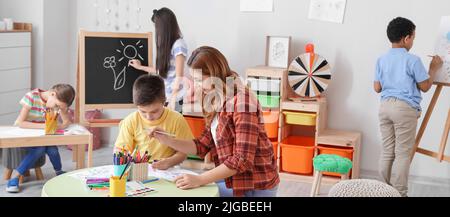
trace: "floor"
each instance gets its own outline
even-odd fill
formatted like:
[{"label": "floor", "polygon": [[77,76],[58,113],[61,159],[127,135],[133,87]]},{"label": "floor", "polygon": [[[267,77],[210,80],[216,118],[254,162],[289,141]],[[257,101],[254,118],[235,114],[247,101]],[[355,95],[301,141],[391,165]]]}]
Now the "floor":
[{"label": "floor", "polygon": [[[34,170],[31,173],[31,177],[27,178],[21,186],[22,191],[20,193],[12,194],[8,193],[4,190],[6,186],[6,181],[2,179],[0,182],[0,197],[39,197],[41,194],[41,189],[47,180],[55,176],[49,160],[47,158],[47,162],[42,169],[46,180],[40,181],[35,180]],[[409,196],[414,197],[450,197],[450,187],[446,187],[435,185],[415,183],[411,183],[409,187],[410,191]],[[311,188],[311,184],[302,183],[282,180],[279,188],[278,195],[280,197],[308,197]],[[111,164],[111,157],[112,147],[104,147],[94,151],[94,166],[98,166]],[[72,161],[72,152],[64,146],[59,148],[61,156],[63,160],[63,170],[70,171],[74,169],[75,165]],[[331,186],[325,185],[321,187],[321,194],[318,196],[326,196]],[[0,166],[0,173],[3,177],[4,168]]]}]

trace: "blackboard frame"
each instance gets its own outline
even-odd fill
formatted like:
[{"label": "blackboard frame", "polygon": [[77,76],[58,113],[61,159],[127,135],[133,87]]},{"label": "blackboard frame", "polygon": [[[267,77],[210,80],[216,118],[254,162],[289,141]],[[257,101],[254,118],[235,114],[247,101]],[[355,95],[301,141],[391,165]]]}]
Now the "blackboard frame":
[{"label": "blackboard frame", "polygon": [[117,126],[121,119],[99,119],[86,121],[84,115],[86,110],[92,110],[115,109],[126,109],[135,108],[134,104],[86,104],[86,70],[85,72],[86,39],[88,37],[120,38],[148,38],[148,61],[146,64],[151,67],[153,66],[152,59],[153,61],[153,37],[151,32],[143,33],[127,33],[105,32],[95,32],[80,30],[79,35],[78,54],[77,77],[77,93],[76,104],[76,122],[84,125],[90,127],[106,127]]}]

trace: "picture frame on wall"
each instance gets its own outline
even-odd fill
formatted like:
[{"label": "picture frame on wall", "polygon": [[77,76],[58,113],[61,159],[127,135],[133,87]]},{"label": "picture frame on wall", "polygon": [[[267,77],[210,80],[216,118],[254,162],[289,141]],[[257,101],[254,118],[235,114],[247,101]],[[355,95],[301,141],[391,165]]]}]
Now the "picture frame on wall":
[{"label": "picture frame on wall", "polygon": [[289,54],[290,50],[291,36],[267,36],[266,39],[266,56],[265,65],[270,67],[283,68],[287,68],[289,64]]}]

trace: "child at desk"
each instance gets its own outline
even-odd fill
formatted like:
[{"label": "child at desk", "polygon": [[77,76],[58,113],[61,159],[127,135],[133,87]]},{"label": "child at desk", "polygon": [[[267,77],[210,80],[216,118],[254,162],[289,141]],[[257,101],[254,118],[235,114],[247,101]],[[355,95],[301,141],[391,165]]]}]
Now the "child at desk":
[{"label": "child at desk", "polygon": [[414,148],[417,123],[421,112],[420,102],[422,101],[421,91],[426,92],[430,89],[433,83],[436,72],[442,66],[442,62],[441,58],[433,55],[428,74],[419,57],[409,53],[415,38],[415,25],[410,20],[399,17],[390,22],[387,29],[387,35],[392,45],[392,49],[378,59],[376,66],[375,74],[374,89],[377,93],[381,93],[381,100],[379,112],[379,117],[382,142],[382,152],[379,167],[379,172],[382,180],[388,184],[390,184],[399,191],[402,196],[407,196],[409,169]]},{"label": "child at desk", "polygon": [[115,145],[114,151],[123,151],[124,147],[131,154],[135,148],[142,153],[148,152],[151,156],[150,160],[159,160],[152,164],[153,168],[164,170],[180,163],[186,159],[186,154],[178,152],[166,145],[161,143],[157,140],[148,136],[147,129],[155,127],[161,128],[180,139],[192,139],[193,137],[190,127],[184,118],[181,114],[164,106],[166,100],[164,80],[160,76],[154,75],[141,75],[135,82],[133,88],[133,101],[138,110],[132,113],[119,123],[119,133]]},{"label": "child at desk", "polygon": [[[68,109],[71,105],[75,97],[75,91],[73,87],[67,84],[58,84],[53,86],[50,90],[46,91],[39,89],[35,89],[28,93],[21,99],[20,103],[22,106],[20,113],[14,124],[22,128],[43,129],[45,128],[45,113],[47,109],[59,110],[63,123],[57,127],[62,130],[71,124],[70,118],[68,113]],[[19,176],[23,176],[25,172],[31,168],[39,158],[46,154],[47,154],[54,168],[56,175],[59,175],[63,173],[61,161],[57,146],[46,146],[44,147],[28,147],[26,156],[21,161],[20,165],[14,170],[18,173],[12,179],[8,180],[6,190],[7,192],[14,193],[19,192]]]}]

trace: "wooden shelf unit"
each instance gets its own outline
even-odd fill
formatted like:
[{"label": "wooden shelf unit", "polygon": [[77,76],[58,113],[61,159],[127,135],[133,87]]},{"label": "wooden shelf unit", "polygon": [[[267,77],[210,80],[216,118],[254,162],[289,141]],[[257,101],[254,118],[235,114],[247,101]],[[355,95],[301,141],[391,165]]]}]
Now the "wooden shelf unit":
[{"label": "wooden shelf unit", "polygon": [[[277,78],[281,80],[280,85],[280,98],[281,100],[279,110],[279,127],[277,153],[277,163],[280,175],[283,180],[297,181],[309,183],[313,183],[313,174],[309,175],[304,175],[285,172],[281,170],[281,142],[287,137],[291,135],[301,135],[314,137],[314,145],[315,147],[314,156],[317,156],[318,152],[317,145],[326,145],[332,147],[340,148],[344,147],[353,149],[353,154],[352,158],[353,166],[352,173],[350,178],[359,178],[361,137],[361,133],[357,132],[337,130],[328,129],[327,124],[327,99],[324,97],[319,97],[314,100],[289,100],[294,94],[288,83],[287,73],[287,69],[283,68],[276,68],[264,66],[256,66],[246,70],[246,78],[253,77],[258,77]],[[316,114],[316,121],[315,126],[302,126],[289,124],[285,123],[285,119],[283,111],[287,111],[305,113],[312,113]],[[324,176],[322,179],[324,183],[332,184],[341,181],[340,177]],[[309,132],[310,135],[305,135],[309,133],[302,132],[302,128]]]}]

